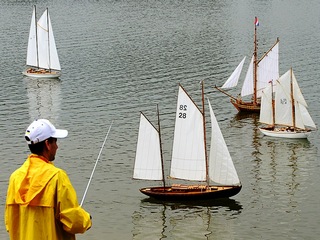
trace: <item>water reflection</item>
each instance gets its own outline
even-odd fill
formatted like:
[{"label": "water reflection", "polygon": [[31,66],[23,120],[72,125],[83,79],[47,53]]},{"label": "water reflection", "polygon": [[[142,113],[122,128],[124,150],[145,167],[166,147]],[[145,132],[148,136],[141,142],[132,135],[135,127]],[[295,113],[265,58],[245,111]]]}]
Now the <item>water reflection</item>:
[{"label": "water reflection", "polygon": [[256,163],[259,164],[260,161],[259,156],[260,154],[259,149],[261,145],[260,140],[261,136],[259,133],[259,128],[258,130],[259,121],[258,123],[259,118],[259,114],[255,113],[244,113],[238,112],[231,121],[231,125],[234,127],[241,128],[244,130],[243,135],[244,133],[247,139],[252,139],[250,145],[253,149],[252,150],[251,155]]},{"label": "water reflection", "polygon": [[232,237],[234,230],[231,223],[242,211],[242,205],[238,202],[232,199],[219,199],[207,201],[201,201],[168,203],[152,199],[153,198],[146,198],[141,201],[139,210],[135,211],[132,216],[133,226],[133,239],[189,239],[214,239],[228,239],[232,239]]},{"label": "water reflection", "polygon": [[[247,136],[251,136],[251,143],[250,151],[246,157],[251,159],[251,169],[246,169],[247,175],[251,178],[251,205],[259,211],[259,209],[273,206],[274,208],[283,209],[287,212],[295,212],[299,204],[296,199],[300,192],[307,188],[309,179],[309,162],[314,160],[309,158],[310,154],[316,156],[316,149],[312,147],[308,139],[277,139],[264,136],[259,130],[259,114],[253,114],[247,115],[243,114],[237,114],[231,121],[233,126],[242,128]],[[306,150],[309,153],[306,155]]]},{"label": "water reflection", "polygon": [[277,141],[272,140],[268,138],[262,138],[260,142],[261,142],[261,146],[259,151],[261,152],[261,157],[265,160],[269,159],[270,171],[270,176],[273,183],[280,181],[286,183],[287,191],[292,193],[296,190],[299,185],[297,178],[299,175],[300,168],[307,163],[304,155],[304,151],[310,149],[310,142],[306,139],[292,139]]},{"label": "water reflection", "polygon": [[30,122],[37,118],[45,118],[49,119],[53,122],[56,122],[59,117],[60,113],[60,108],[61,96],[60,97],[61,86],[60,85],[61,83],[59,79],[36,79],[25,77],[24,82],[26,86],[29,103],[29,112]]},{"label": "water reflection", "polygon": [[240,121],[238,120],[249,119],[247,118],[254,120],[252,121],[257,122],[259,117],[259,114],[257,113],[251,113],[239,112],[235,115],[234,120]]}]

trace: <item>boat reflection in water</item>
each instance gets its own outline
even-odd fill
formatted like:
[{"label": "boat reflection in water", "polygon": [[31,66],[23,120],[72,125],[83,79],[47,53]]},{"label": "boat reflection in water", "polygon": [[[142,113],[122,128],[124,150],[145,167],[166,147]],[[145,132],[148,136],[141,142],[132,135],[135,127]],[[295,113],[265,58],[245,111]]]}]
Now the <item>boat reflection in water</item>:
[{"label": "boat reflection in water", "polygon": [[[308,165],[308,160],[303,152],[315,150],[314,156],[316,160],[316,150],[312,147],[308,139],[274,139],[265,137],[259,130],[259,114],[237,114],[232,121],[233,127],[244,127],[246,133],[252,133],[252,141],[250,145],[251,151],[251,157],[247,156],[246,158],[250,158],[253,164],[251,172],[253,179],[257,179],[253,183],[253,190],[261,189],[265,189],[266,185],[258,187],[261,184],[266,184],[265,180],[270,184],[276,184],[273,186],[269,186],[269,190],[276,191],[278,188],[280,192],[277,194],[282,194],[288,190],[288,186],[300,185],[295,180],[297,172],[303,170],[305,165]],[[280,190],[279,187],[283,185],[284,189]],[[257,196],[261,194],[255,194],[252,196]]]},{"label": "boat reflection in water", "polygon": [[133,229],[133,239],[210,239],[214,236],[215,239],[233,239],[235,230],[232,225],[232,219],[236,219],[242,210],[242,205],[234,199],[222,199],[198,201],[190,201],[182,203],[169,203],[149,198],[141,200],[140,209],[132,214]]},{"label": "boat reflection in water", "polygon": [[[234,137],[243,134],[243,140],[238,147],[241,151],[241,158],[249,162],[250,167],[242,168],[238,170],[244,178],[243,182],[250,182],[243,193],[250,196],[250,200],[245,204],[251,208],[246,208],[246,214],[241,215],[239,221],[246,224],[260,232],[265,231],[264,224],[260,224],[256,219],[263,219],[264,222],[269,222],[277,219],[284,225],[288,225],[290,230],[297,229],[301,222],[291,220],[300,214],[306,217],[314,210],[306,209],[305,203],[310,201],[309,197],[314,190],[314,184],[310,182],[312,170],[310,166],[313,166],[317,160],[317,148],[307,139],[299,139],[269,138],[264,136],[259,130],[258,125],[259,115],[241,115],[234,116],[231,122]],[[269,235],[270,239],[279,239],[279,232]],[[251,211],[256,217],[242,219]]]},{"label": "boat reflection in water", "polygon": [[60,108],[61,98],[60,94],[61,90],[61,85],[60,87],[61,81],[58,79],[36,79],[25,77],[24,82],[26,86],[29,103],[29,108],[30,122],[37,118],[45,118],[49,119],[54,122],[57,122],[60,114]]},{"label": "boat reflection in water", "polygon": [[307,167],[309,159],[305,157],[304,152],[305,150],[312,151],[310,143],[307,139],[288,139],[280,141],[273,141],[263,137],[260,142],[260,148],[259,150],[261,162],[259,173],[261,177],[269,178],[270,190],[273,194],[284,195],[284,197],[292,198],[299,187],[305,187],[304,184],[307,184],[309,178],[303,172]]}]

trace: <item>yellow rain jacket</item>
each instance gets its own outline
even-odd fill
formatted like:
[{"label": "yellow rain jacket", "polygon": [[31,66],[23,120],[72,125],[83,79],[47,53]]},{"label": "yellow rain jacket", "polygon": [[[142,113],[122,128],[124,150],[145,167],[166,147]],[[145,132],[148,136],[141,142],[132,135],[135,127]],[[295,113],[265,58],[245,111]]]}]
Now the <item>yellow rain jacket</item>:
[{"label": "yellow rain jacket", "polygon": [[76,193],[65,171],[58,168],[44,158],[35,154],[31,154],[20,168],[13,173],[10,178],[7,194],[5,214],[5,224],[11,240],[71,240],[75,239],[75,234],[79,233],[83,233],[91,227],[91,219],[90,214],[80,207],[77,198]]}]

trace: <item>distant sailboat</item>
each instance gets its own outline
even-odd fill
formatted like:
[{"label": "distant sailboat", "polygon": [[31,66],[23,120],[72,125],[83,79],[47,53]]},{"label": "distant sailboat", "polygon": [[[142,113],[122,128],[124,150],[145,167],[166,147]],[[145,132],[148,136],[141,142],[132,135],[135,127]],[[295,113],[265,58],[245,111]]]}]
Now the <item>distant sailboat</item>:
[{"label": "distant sailboat", "polygon": [[37,7],[33,6],[33,11],[30,28],[26,62],[27,68],[23,73],[25,75],[30,77],[41,78],[56,78],[60,77],[61,73],[61,69],[58,55],[55,42],[53,33],[49,13],[47,8],[37,22],[36,20],[36,8]]},{"label": "distant sailboat", "polygon": [[[134,169],[133,178],[137,179],[156,180],[163,180],[163,186],[155,187],[148,187],[140,189],[143,194],[161,200],[177,200],[181,201],[196,200],[201,200],[230,197],[239,193],[242,187],[231,157],[216,119],[209,101],[208,101],[210,112],[212,133],[210,154],[208,159],[206,148],[206,133],[205,120],[203,83],[202,85],[202,97],[203,111],[200,110],[181,85],[179,87],[174,138],[172,156],[170,176],[171,178],[184,180],[205,182],[207,183],[189,185],[179,184],[174,184],[166,187],[161,144],[160,123],[158,111],[158,128],[153,126],[143,113],[141,113],[138,139]],[[215,184],[209,184],[210,180]]]},{"label": "distant sailboat", "polygon": [[[307,138],[313,129],[317,128],[307,109],[307,104],[302,94],[292,69],[281,76],[276,82],[275,91],[273,89],[273,85],[270,83],[268,87],[263,92],[261,101],[260,122],[269,125],[266,127],[261,127],[260,131],[267,136],[285,138]],[[274,91],[274,97],[272,96]]]},{"label": "distant sailboat", "polygon": [[[246,57],[244,57],[232,74],[227,80],[222,87],[215,86],[216,89],[230,97],[230,101],[239,112],[260,112],[260,103],[261,91],[267,86],[269,81],[276,81],[279,77],[279,39],[277,39],[273,46],[259,59],[257,57],[257,23],[259,19],[255,18],[254,39],[254,52],[252,57],[250,63],[239,97],[235,97],[223,90],[237,86],[238,82],[243,66]],[[246,96],[252,96],[251,101],[245,101],[241,98]]]}]

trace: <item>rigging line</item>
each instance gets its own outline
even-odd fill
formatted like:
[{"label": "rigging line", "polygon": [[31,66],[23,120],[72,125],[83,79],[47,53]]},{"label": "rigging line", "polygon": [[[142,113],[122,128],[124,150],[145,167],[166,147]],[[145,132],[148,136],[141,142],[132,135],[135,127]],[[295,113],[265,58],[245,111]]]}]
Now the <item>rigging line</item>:
[{"label": "rigging line", "polygon": [[108,136],[112,125],[113,124],[113,120],[112,123],[111,123],[105,138],[104,141],[102,145],[96,161],[90,177],[86,188],[82,199],[80,205],[81,207],[83,203],[88,190],[90,184],[96,167],[101,154],[104,146],[106,142]]}]

